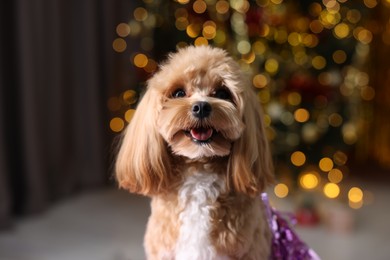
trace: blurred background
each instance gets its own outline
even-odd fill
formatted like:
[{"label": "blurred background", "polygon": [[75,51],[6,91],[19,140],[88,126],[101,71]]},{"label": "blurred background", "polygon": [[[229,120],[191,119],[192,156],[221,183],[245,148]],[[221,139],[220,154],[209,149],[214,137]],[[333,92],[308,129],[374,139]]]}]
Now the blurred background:
[{"label": "blurred background", "polygon": [[388,206],[390,175],[390,0],[378,0],[170,0],[82,0],[78,1],[48,0],[17,0],[0,2],[0,259],[143,259],[142,238],[149,212],[148,199],[118,191],[112,176],[112,168],[118,136],[130,121],[145,87],[145,82],[158,68],[157,64],[167,57],[167,53],[189,45],[211,45],[226,49],[239,63],[250,79],[266,114],[267,133],[272,147],[277,183],[268,190],[272,204],[280,210],[293,213],[299,234],[325,259],[390,259],[388,240],[390,210]]}]

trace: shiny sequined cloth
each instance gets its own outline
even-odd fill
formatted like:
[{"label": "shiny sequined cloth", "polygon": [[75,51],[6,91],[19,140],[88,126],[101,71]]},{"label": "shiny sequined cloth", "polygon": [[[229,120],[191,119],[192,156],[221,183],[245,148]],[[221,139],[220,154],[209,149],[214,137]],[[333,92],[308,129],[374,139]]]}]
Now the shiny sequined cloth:
[{"label": "shiny sequined cloth", "polygon": [[286,219],[281,216],[281,214],[271,207],[269,203],[268,197],[266,193],[262,193],[261,197],[266,209],[267,213],[268,221],[273,234],[272,242],[272,246],[270,259],[275,260],[320,260],[319,256],[302,241],[299,238],[295,232],[291,228],[289,223]]}]

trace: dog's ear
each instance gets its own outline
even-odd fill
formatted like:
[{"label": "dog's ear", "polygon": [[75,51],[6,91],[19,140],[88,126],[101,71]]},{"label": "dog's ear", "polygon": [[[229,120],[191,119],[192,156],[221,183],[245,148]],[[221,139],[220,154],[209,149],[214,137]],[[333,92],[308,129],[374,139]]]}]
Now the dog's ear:
[{"label": "dog's ear", "polygon": [[264,190],[267,184],[273,182],[273,167],[271,153],[266,135],[263,115],[257,95],[249,88],[242,93],[243,97],[243,119],[245,126],[246,126],[242,135],[233,145],[229,161],[228,172],[235,191],[247,194],[254,197]]},{"label": "dog's ear", "polygon": [[154,194],[163,191],[167,186],[171,171],[170,159],[165,142],[159,133],[156,124],[158,112],[161,107],[160,93],[150,86],[138,106],[134,115],[130,123],[125,131],[115,165],[116,171],[116,178],[120,187],[130,190],[132,192],[148,195]]}]

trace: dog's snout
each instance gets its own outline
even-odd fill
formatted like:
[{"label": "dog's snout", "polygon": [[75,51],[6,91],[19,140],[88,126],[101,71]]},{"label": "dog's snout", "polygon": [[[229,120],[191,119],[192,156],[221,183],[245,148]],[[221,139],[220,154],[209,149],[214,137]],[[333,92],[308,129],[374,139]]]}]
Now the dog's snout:
[{"label": "dog's snout", "polygon": [[194,116],[201,119],[201,118],[205,118],[209,116],[211,112],[212,109],[210,104],[207,102],[198,102],[194,104],[193,104],[192,108],[192,112],[193,116]]}]

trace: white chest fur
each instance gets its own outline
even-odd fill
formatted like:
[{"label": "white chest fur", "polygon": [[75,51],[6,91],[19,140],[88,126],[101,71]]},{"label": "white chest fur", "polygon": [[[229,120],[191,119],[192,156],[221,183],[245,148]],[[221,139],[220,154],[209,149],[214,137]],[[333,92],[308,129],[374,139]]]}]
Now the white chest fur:
[{"label": "white chest fur", "polygon": [[181,224],[178,242],[176,248],[176,260],[224,259],[229,259],[226,257],[218,256],[210,240],[211,223],[210,218],[210,206],[215,203],[221,193],[225,193],[225,182],[223,178],[215,173],[201,172],[197,172],[187,177],[182,187],[179,191],[179,200],[183,210],[180,215]]}]

